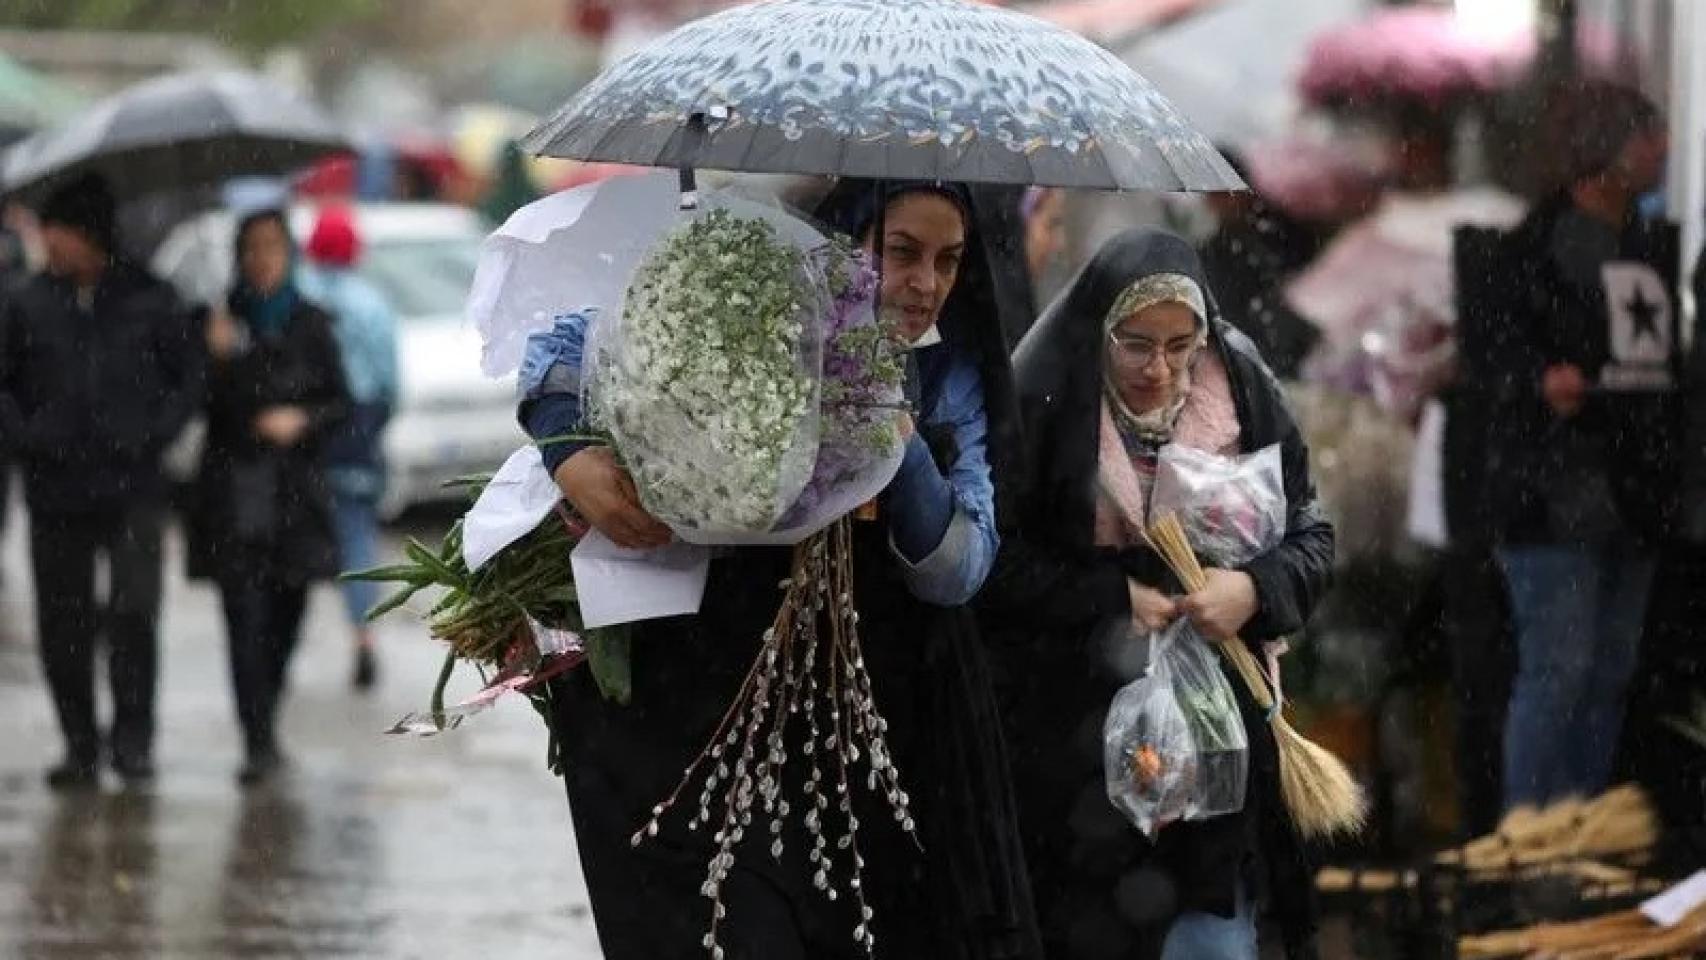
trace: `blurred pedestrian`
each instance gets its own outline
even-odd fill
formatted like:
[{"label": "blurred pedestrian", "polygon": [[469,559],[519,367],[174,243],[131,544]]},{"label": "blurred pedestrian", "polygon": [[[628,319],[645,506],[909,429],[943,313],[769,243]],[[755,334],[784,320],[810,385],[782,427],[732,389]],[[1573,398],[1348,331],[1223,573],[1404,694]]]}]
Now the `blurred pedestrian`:
[{"label": "blurred pedestrian", "polygon": [[1047,286],[1053,272],[1061,262],[1067,250],[1066,221],[1066,192],[1057,188],[1028,187],[1024,191],[1019,205],[1023,224],[1026,262],[1034,290],[1042,290]]},{"label": "blurred pedestrian", "polygon": [[[16,225],[15,206],[10,204],[0,216],[0,302],[12,295],[13,289],[26,281],[28,269],[24,239]],[[8,521],[14,456],[6,436],[0,433],[0,544],[3,542]],[[0,563],[0,588],[4,587],[5,567]]]},{"label": "blurred pedestrian", "polygon": [[[324,456],[333,499],[342,570],[358,570],[373,567],[377,561],[378,507],[384,493],[385,473],[382,438],[398,397],[397,319],[382,293],[355,271],[361,255],[361,241],[352,212],[345,206],[334,206],[323,209],[304,249],[311,267],[300,274],[304,295],[331,313],[351,402],[349,417],[328,439]],[[378,602],[377,584],[352,581],[343,585],[344,600],[357,639],[353,683],[358,690],[369,690],[378,680],[374,633],[365,616]]]},{"label": "blurred pedestrian", "polygon": [[[65,741],[65,758],[46,777],[53,788],[94,786],[103,749],[108,751],[113,769],[129,783],[152,777],[163,517],[167,486],[160,456],[189,420],[202,396],[202,352],[186,310],[171,288],[132,263],[116,257],[115,199],[103,180],[90,176],[68,182],[49,197],[39,211],[47,254],[46,269],[8,296],[0,320],[0,432],[21,467],[30,525],[41,657]],[[94,684],[95,646],[105,640],[114,712],[111,730],[104,738],[97,724]],[[97,564],[103,560],[108,573],[107,597],[97,599]]]},{"label": "blurred pedestrian", "polygon": [[[1287,238],[1277,214],[1253,190],[1207,194],[1207,202],[1217,219],[1216,232],[1198,248],[1205,272],[1227,321],[1254,341],[1274,373],[1286,381],[1297,379],[1303,363],[1321,337],[1314,325],[1291,309],[1285,300],[1283,285],[1289,279],[1288,254],[1284,248]],[[1222,153],[1247,182],[1251,179],[1239,154],[1223,148]]]},{"label": "blurred pedestrian", "polygon": [[1636,200],[1662,176],[1666,147],[1664,127],[1655,107],[1634,91],[1596,84],[1578,91],[1573,110],[1570,180],[1508,236],[1491,275],[1509,278],[1491,339],[1486,486],[1518,637],[1518,668],[1505,735],[1506,808],[1600,792],[1609,779],[1654,577],[1656,545],[1668,532],[1677,465],[1679,342],[1673,256],[1663,230],[1636,217]]},{"label": "blurred pedestrian", "polygon": [[517,210],[541,196],[527,167],[527,157],[518,142],[511,140],[503,145],[494,174],[493,180],[480,205],[480,210],[493,225],[502,224]]},{"label": "blurred pedestrian", "polygon": [[276,721],[311,582],[336,575],[339,559],[330,495],[321,456],[326,443],[347,416],[348,402],[342,365],[331,319],[299,295],[294,278],[295,248],[282,211],[266,210],[243,217],[237,230],[235,283],[226,310],[215,310],[205,333],[210,353],[206,443],[190,526],[191,575],[217,582],[226,620],[234,694],[247,756],[238,778],[246,785],[267,780],[281,764]]},{"label": "blurred pedestrian", "polygon": [[[1007,715],[1025,846],[1048,956],[1058,958],[1127,957],[1256,960],[1259,916],[1275,920],[1290,958],[1312,957],[1315,922],[1310,864],[1280,799],[1277,750],[1271,728],[1241,680],[1230,678],[1248,740],[1248,783],[1241,811],[1201,821],[1166,825],[1151,843],[1110,803],[1103,759],[1103,725],[1115,692],[1143,672],[1143,639],[1185,617],[1207,638],[1262,644],[1301,631],[1332,579],[1335,533],[1320,511],[1304,445],[1282,392],[1251,342],[1219,318],[1195,252],[1183,239],[1162,230],[1132,230],[1109,241],[1035,326],[1014,356],[1029,456],[1016,536],[1005,536],[992,580],[978,601],[997,636],[991,645],[1010,653],[1011,703]],[[1288,511],[1283,541],[1238,570],[1210,569],[1208,588],[1186,597],[1142,534],[1162,447],[1173,443],[1223,457],[1280,446]]]}]

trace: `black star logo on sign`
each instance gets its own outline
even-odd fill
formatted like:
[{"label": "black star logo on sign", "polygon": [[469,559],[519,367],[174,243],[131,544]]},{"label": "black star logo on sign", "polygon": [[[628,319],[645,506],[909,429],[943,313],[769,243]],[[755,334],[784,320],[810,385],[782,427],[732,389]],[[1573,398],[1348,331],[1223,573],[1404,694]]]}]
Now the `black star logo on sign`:
[{"label": "black star logo on sign", "polygon": [[1644,297],[1644,290],[1637,286],[1633,300],[1625,305],[1634,324],[1633,339],[1638,340],[1644,336],[1651,336],[1655,341],[1662,342],[1662,334],[1656,321],[1663,311],[1661,306],[1650,302]]}]

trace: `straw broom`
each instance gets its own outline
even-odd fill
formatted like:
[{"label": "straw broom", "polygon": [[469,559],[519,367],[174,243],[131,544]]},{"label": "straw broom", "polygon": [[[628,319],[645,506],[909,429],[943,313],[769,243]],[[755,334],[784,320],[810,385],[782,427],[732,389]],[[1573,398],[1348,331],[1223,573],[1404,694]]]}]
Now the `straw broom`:
[{"label": "straw broom", "polygon": [[[1362,789],[1341,760],[1295,731],[1280,711],[1272,710],[1274,701],[1258,663],[1242,642],[1235,639],[1219,644],[1259,707],[1269,712],[1278,752],[1282,797],[1295,827],[1304,838],[1319,839],[1360,832],[1366,821],[1367,805]],[[1207,586],[1205,573],[1177,517],[1170,514],[1159,519],[1147,532],[1148,541],[1189,591],[1196,592]]]}]

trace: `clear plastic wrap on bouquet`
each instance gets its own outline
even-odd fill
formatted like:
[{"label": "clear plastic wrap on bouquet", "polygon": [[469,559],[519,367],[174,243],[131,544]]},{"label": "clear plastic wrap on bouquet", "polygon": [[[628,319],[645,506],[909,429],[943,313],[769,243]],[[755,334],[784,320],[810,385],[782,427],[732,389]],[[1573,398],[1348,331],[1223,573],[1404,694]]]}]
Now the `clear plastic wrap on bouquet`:
[{"label": "clear plastic wrap on bouquet", "polygon": [[1248,772],[1248,741],[1235,697],[1211,646],[1184,619],[1150,637],[1151,652],[1149,673],[1122,688],[1115,696],[1104,724],[1104,767],[1109,800],[1151,839],[1163,827],[1179,820],[1201,820],[1242,810]]},{"label": "clear plastic wrap on bouquet", "polygon": [[1179,444],[1169,444],[1161,449],[1152,499],[1152,516],[1177,514],[1197,555],[1215,566],[1237,567],[1270,550],[1283,539],[1287,522],[1287,503],[1280,446],[1275,444],[1247,456],[1227,457],[1201,451]]},{"label": "clear plastic wrap on bouquet", "polygon": [[785,544],[801,541],[879,493],[897,471],[902,451],[897,423],[904,373],[898,346],[885,336],[874,314],[875,277],[861,254],[830,240],[785,211],[733,196],[713,194],[653,248],[632,277],[619,312],[595,324],[588,346],[586,387],[592,423],[609,431],[647,509],[689,542],[704,544]]}]

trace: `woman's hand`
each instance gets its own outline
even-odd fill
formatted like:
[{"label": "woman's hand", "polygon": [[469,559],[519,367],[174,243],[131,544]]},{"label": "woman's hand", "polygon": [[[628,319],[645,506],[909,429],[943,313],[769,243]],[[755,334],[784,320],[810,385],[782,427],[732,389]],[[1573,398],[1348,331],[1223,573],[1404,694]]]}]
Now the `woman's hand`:
[{"label": "woman's hand", "polygon": [[215,307],[210,310],[206,326],[205,335],[208,349],[214,358],[224,360],[234,356],[239,350],[241,342],[241,334],[235,321],[229,312],[221,307]]},{"label": "woman's hand", "polygon": [[1232,641],[1258,611],[1259,603],[1253,579],[1246,573],[1215,568],[1205,570],[1206,582],[1204,589],[1181,599],[1180,608],[1202,634],[1216,641]]},{"label": "woman's hand", "polygon": [[667,545],[673,537],[671,530],[642,508],[631,477],[616,461],[613,451],[609,447],[593,446],[578,451],[557,468],[555,479],[563,494],[592,526],[619,546],[629,549],[653,549]]},{"label": "woman's hand", "polygon": [[1163,630],[1179,617],[1179,606],[1176,600],[1135,580],[1128,579],[1128,590],[1133,625],[1137,630],[1148,633]]},{"label": "woman's hand", "polygon": [[264,409],[255,419],[254,430],[259,437],[272,445],[283,448],[295,446],[308,430],[309,417],[302,408],[294,406],[274,406]]}]

